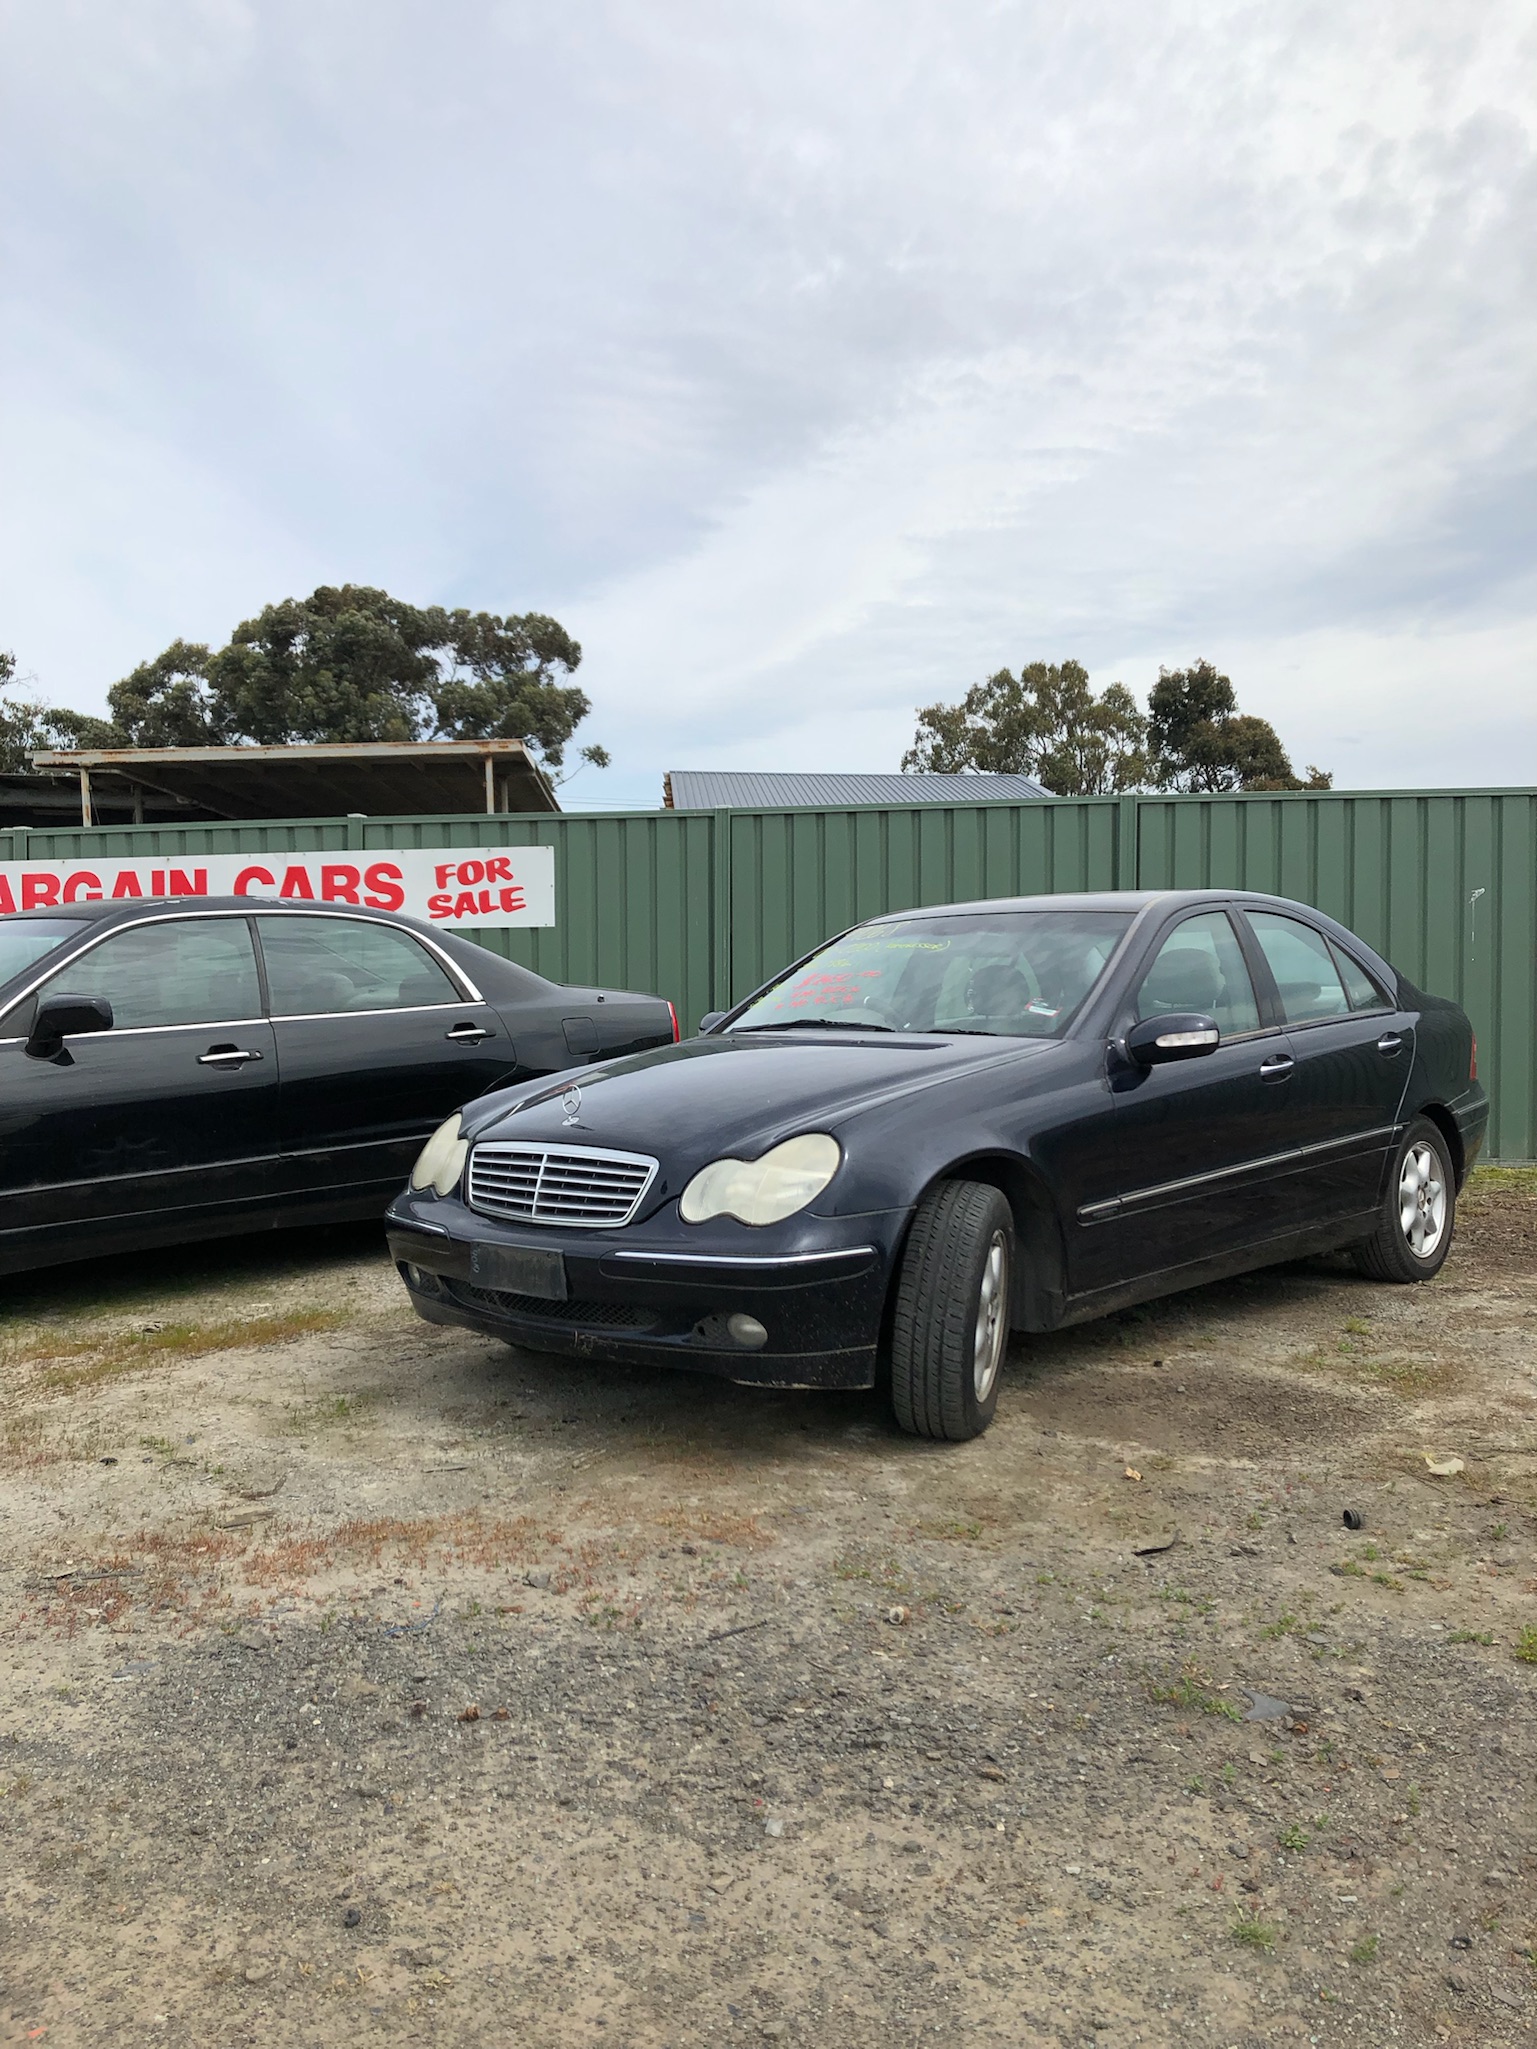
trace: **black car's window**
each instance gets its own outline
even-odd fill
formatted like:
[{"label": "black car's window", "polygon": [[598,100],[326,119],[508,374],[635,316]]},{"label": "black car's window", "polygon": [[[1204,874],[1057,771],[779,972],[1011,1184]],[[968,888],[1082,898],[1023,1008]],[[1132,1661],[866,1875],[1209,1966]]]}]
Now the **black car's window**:
[{"label": "black car's window", "polygon": [[1324,936],[1300,921],[1277,913],[1250,911],[1248,919],[1278,987],[1286,1023],[1303,1024],[1347,1015],[1351,1007],[1332,953]]},{"label": "black car's window", "polygon": [[0,985],[21,974],[36,961],[71,937],[83,940],[90,927],[78,920],[27,916],[0,917]]},{"label": "black car's window", "polygon": [[960,1032],[1002,1036],[1049,1037],[1060,1031],[1098,979],[1131,920],[1128,912],[1065,910],[992,910],[901,919],[864,926],[833,942],[749,1006],[730,1028],[733,1032],[814,1025],[924,1032]]},{"label": "black car's window", "polygon": [[1252,981],[1235,932],[1226,914],[1220,911],[1195,915],[1180,922],[1163,942],[1138,990],[1137,1011],[1139,1019],[1176,1012],[1197,1013],[1213,1017],[1225,1039],[1259,1030],[1260,1018]]},{"label": "black car's window", "polygon": [[243,917],[216,917],[148,923],[116,932],[60,970],[39,992],[40,1000],[60,995],[103,996],[112,1004],[115,1030],[251,1020],[262,1015],[258,978],[249,926]]},{"label": "black car's window", "polygon": [[378,1010],[460,1002],[463,998],[440,963],[411,934],[385,924],[349,918],[286,916],[257,918],[274,1016],[293,1016]]},{"label": "black car's window", "polygon": [[1343,949],[1331,942],[1331,954],[1340,973],[1352,1011],[1368,1011],[1384,1009],[1387,1005],[1384,996],[1362,966]]}]

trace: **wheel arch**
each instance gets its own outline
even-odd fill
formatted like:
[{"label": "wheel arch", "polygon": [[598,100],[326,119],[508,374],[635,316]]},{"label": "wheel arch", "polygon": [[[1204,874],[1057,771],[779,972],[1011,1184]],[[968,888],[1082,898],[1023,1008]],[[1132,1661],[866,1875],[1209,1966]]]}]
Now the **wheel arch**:
[{"label": "wheel arch", "polygon": [[939,1184],[951,1181],[972,1181],[998,1188],[1008,1202],[1014,1218],[1017,1251],[1012,1282],[1011,1327],[1017,1330],[1047,1330],[1059,1323],[1065,1301],[1065,1247],[1059,1210],[1045,1179],[1033,1164],[1012,1153],[981,1152],[954,1161],[934,1173],[920,1195],[920,1202]]},{"label": "wheel arch", "polygon": [[1447,1107],[1438,1103],[1427,1103],[1413,1113],[1433,1123],[1446,1141],[1453,1168],[1456,1190],[1460,1194],[1465,1183],[1467,1172],[1465,1149],[1455,1118]]}]

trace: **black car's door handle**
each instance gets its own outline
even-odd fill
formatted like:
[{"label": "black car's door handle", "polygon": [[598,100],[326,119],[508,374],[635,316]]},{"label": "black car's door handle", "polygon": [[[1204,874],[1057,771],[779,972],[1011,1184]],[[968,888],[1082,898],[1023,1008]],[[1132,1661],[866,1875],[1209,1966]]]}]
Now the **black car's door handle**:
[{"label": "black car's door handle", "polygon": [[213,1047],[198,1058],[198,1064],[225,1069],[234,1069],[248,1063],[263,1060],[262,1052],[252,1049],[243,1049],[232,1046]]},{"label": "black car's door handle", "polygon": [[1295,1066],[1294,1057],[1288,1054],[1277,1054],[1271,1056],[1262,1062],[1258,1071],[1262,1079],[1268,1081],[1276,1081],[1289,1077]]},{"label": "black car's door handle", "polygon": [[1377,1049],[1384,1057],[1393,1058],[1402,1048],[1403,1039],[1400,1033],[1390,1031],[1382,1035],[1377,1042]]},{"label": "black car's door handle", "polygon": [[495,1036],[494,1029],[468,1021],[464,1021],[453,1026],[445,1035],[448,1040],[457,1043],[473,1045],[490,1036]]}]

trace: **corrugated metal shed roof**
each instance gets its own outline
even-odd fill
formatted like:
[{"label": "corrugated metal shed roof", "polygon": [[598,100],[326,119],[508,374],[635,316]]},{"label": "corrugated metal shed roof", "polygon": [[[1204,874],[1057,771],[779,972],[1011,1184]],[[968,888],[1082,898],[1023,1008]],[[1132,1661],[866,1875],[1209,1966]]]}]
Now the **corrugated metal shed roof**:
[{"label": "corrugated metal shed roof", "polygon": [[1025,800],[1045,798],[1051,793],[1026,776],[1003,774],[913,774],[765,773],[742,771],[671,771],[664,777],[664,804],[674,809],[840,807],[855,805],[910,805],[916,803],[973,803],[990,800]]}]

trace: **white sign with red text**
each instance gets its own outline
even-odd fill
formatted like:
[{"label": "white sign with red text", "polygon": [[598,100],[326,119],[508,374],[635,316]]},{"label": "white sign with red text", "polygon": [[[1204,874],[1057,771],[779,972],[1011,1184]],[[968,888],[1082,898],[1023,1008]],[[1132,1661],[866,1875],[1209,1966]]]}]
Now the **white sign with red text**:
[{"label": "white sign with red text", "polygon": [[454,848],[186,855],[0,862],[0,913],[37,912],[71,904],[232,897],[395,911],[447,929],[555,925],[554,850],[548,846],[508,848]]}]

